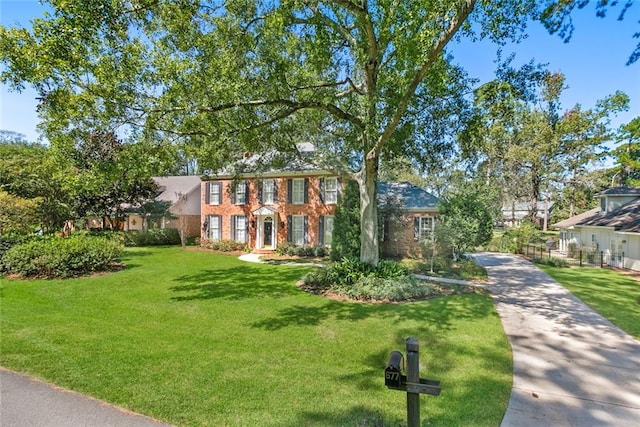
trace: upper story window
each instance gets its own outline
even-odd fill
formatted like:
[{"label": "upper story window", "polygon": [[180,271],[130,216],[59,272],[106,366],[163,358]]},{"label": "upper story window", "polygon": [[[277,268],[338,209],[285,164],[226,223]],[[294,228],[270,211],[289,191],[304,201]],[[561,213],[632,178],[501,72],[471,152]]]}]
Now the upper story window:
[{"label": "upper story window", "polygon": [[211,205],[217,205],[221,204],[222,200],[222,182],[209,182],[207,189],[207,203]]},{"label": "upper story window", "polygon": [[290,185],[289,202],[293,204],[303,204],[307,202],[307,193],[308,183],[307,179],[297,178],[289,181]]},{"label": "upper story window", "polygon": [[262,186],[261,199],[263,204],[267,205],[271,205],[276,203],[276,187],[275,180],[272,179],[262,180]]},{"label": "upper story window", "polygon": [[243,205],[247,203],[247,182],[245,181],[241,181],[235,185],[235,190],[233,194],[234,198],[234,204]]},{"label": "upper story window", "polygon": [[329,204],[336,204],[338,200],[338,187],[339,185],[337,177],[332,177],[328,178],[321,179],[321,188],[322,196],[324,203]]},{"label": "upper story window", "polygon": [[600,209],[602,212],[606,212],[607,208],[606,210],[607,205],[606,203],[606,199],[605,197],[601,197],[600,200]]}]

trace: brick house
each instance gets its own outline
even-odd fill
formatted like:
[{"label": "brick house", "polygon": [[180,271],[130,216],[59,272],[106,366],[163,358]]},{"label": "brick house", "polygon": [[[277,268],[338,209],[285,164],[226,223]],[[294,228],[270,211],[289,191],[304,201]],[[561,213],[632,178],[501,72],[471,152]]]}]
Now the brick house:
[{"label": "brick house", "polygon": [[[334,216],[343,185],[341,178],[329,172],[304,167],[297,170],[292,169],[258,173],[224,174],[203,177],[201,187],[201,207],[202,239],[217,241],[230,240],[246,243],[252,250],[274,250],[285,241],[296,245],[331,246]],[[409,183],[379,183],[378,188],[380,201],[388,206],[395,205],[394,214],[386,217],[382,239],[382,256],[419,256],[419,240],[430,237],[437,212],[437,198]]]}]

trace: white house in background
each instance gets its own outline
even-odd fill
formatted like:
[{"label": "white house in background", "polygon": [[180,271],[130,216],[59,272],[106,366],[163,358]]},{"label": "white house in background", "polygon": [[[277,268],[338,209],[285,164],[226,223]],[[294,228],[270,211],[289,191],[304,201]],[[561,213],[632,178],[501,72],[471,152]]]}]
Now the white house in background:
[{"label": "white house in background", "polygon": [[[512,202],[504,204],[501,210],[502,214],[502,221],[497,225],[507,227],[519,227],[524,219],[529,217],[529,213],[531,206],[531,202],[520,202],[512,201]],[[536,218],[538,226],[543,227],[550,217],[554,202],[550,201],[538,201],[537,203]]]},{"label": "white house in background", "polygon": [[159,192],[154,201],[167,203],[172,217],[148,215],[137,213],[132,213],[128,215],[124,226],[125,230],[144,230],[154,227],[163,228],[173,228],[185,231],[186,237],[200,236],[200,217],[201,207],[200,176],[169,176],[165,177],[153,177],[154,182],[158,185]]},{"label": "white house in background", "polygon": [[600,198],[600,207],[591,210],[579,215],[554,224],[554,228],[560,229],[559,250],[566,253],[579,249],[602,253],[603,259],[608,265],[640,271],[640,188],[624,187],[619,187],[606,190],[598,194]]}]

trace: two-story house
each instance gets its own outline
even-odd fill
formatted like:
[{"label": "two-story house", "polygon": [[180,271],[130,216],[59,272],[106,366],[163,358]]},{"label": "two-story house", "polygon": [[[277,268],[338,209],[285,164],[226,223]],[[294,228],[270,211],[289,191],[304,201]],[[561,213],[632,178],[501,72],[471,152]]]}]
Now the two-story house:
[{"label": "two-story house", "polygon": [[225,175],[203,178],[202,185],[202,238],[215,241],[228,240],[246,243],[251,249],[275,250],[280,242],[290,242],[297,245],[330,245],[333,228],[333,219],[341,188],[340,177],[315,170],[302,170],[298,171],[280,171],[257,174]]}]

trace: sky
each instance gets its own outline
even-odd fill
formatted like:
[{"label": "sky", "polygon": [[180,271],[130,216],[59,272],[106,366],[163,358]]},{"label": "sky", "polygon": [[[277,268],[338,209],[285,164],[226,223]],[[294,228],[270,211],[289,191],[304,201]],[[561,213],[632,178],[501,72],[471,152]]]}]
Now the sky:
[{"label": "sky", "polygon": [[[565,43],[558,35],[551,35],[538,23],[530,23],[527,30],[528,38],[519,44],[502,47],[504,58],[510,53],[516,53],[514,65],[527,64],[530,60],[545,64],[550,71],[564,73],[567,87],[561,98],[562,109],[569,109],[579,103],[584,110],[593,107],[597,101],[619,90],[626,93],[630,98],[629,111],[620,114],[612,119],[612,124],[616,127],[640,115],[640,61],[628,66],[624,64],[640,39],[632,37],[636,33],[640,33],[640,1],[629,9],[623,21],[617,21],[620,7],[611,9],[605,18],[598,18],[592,5],[574,12],[573,19],[576,28],[570,43]],[[21,93],[9,92],[5,85],[0,84],[0,130],[8,130],[24,134],[29,141],[38,141],[36,126],[39,120],[36,111],[36,93],[32,90],[26,90]],[[470,76],[478,78],[482,83],[491,80],[495,69],[496,46],[484,41],[479,43],[468,43],[450,47],[456,63],[465,67]],[[0,0],[0,25],[30,27],[30,20],[41,15],[44,9],[37,0]]]}]

